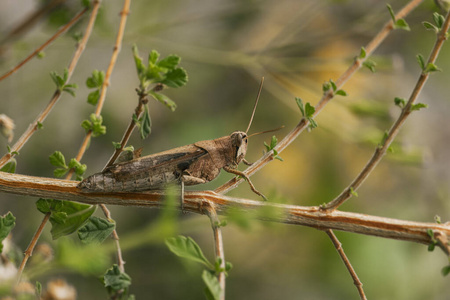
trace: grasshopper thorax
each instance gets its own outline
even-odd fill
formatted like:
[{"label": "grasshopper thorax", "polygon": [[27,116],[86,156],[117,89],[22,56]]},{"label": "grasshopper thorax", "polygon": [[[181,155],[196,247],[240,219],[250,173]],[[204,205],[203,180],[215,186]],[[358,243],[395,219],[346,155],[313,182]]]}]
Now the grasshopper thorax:
[{"label": "grasshopper thorax", "polygon": [[237,165],[244,159],[247,151],[247,147],[248,143],[247,133],[246,133],[242,131],[234,131],[230,136],[233,153],[232,159],[234,164]]}]

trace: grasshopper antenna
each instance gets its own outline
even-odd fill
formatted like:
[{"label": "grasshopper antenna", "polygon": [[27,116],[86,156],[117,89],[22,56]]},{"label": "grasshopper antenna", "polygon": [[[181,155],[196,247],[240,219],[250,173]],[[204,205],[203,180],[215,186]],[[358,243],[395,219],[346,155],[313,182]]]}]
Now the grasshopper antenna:
[{"label": "grasshopper antenna", "polygon": [[286,126],[282,125],[284,126],[281,126],[277,128],[273,129],[260,132],[254,133],[246,137],[249,138],[256,135],[272,132],[277,131],[284,128]]},{"label": "grasshopper antenna", "polygon": [[253,119],[256,109],[259,99],[262,90],[264,79],[264,77],[262,77],[261,80],[258,93],[256,99],[256,100],[251,117],[249,124],[245,133],[249,133],[248,132],[252,123]]}]

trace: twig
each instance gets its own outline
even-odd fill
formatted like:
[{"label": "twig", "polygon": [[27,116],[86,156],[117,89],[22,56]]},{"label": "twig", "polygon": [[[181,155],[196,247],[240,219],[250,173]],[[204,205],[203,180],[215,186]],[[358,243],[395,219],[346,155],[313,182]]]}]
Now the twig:
[{"label": "twig", "polygon": [[362,285],[363,286],[362,282],[359,279],[355,271],[345,253],[342,247],[342,245],[334,233],[331,229],[324,230],[330,238],[338,253],[351,276],[358,291],[360,296],[360,299],[365,300],[367,300],[367,296],[366,298]]},{"label": "twig", "polygon": [[[381,30],[366,46],[366,58],[362,59],[356,59],[353,63],[336,81],[337,89],[340,89],[351,77],[356,71],[360,69],[363,63],[376,49],[393,29],[393,21],[388,21]],[[303,118],[277,145],[274,149],[279,153],[280,153],[295,140],[308,125],[308,121]],[[258,171],[273,159],[273,152],[269,151],[243,172],[249,176],[250,176]],[[224,194],[237,187],[243,180],[242,178],[233,178],[215,190],[218,193]],[[322,98],[315,107],[314,117],[318,115],[323,108],[333,99],[334,95],[331,91],[322,96]],[[424,0],[414,0],[409,3],[396,14],[396,19],[402,18],[408,14]]]},{"label": "twig", "polygon": [[[341,211],[337,210],[324,212],[319,206],[302,206],[278,204],[224,196],[211,191],[202,191],[198,192],[185,192],[184,210],[200,214],[204,213],[203,206],[213,203],[217,214],[226,214],[231,207],[250,213],[269,207],[274,214],[263,216],[259,213],[259,218],[265,221],[284,223],[312,227],[321,230],[331,229],[392,239],[408,241],[429,245],[433,242],[429,234],[429,229],[440,236],[450,238],[450,222],[442,224],[421,222],[406,221],[402,220]],[[133,206],[155,208],[160,208],[164,206],[164,194],[160,192],[98,193],[83,193],[77,187],[79,182],[66,180],[30,176],[0,172],[0,192],[46,198],[74,201],[91,204],[107,204],[125,206]],[[439,245],[446,254],[450,253],[450,245]],[[174,209],[180,209],[178,204]]]},{"label": "twig", "polygon": [[[119,28],[116,39],[109,65],[102,85],[99,98],[95,112],[95,116],[100,116],[106,97],[106,92],[109,85],[109,81],[116,63],[118,56],[120,52],[127,19],[129,12],[131,0],[125,0],[120,15],[121,16],[120,21]],[[118,266],[121,272],[125,271],[124,265],[125,265],[120,245],[119,237],[117,232],[115,228],[112,233],[112,236],[115,241],[117,253]],[[86,135],[76,158],[80,162],[85,152],[90,140],[92,135],[92,131],[88,131]],[[105,204],[100,204],[100,206],[105,215],[109,219],[111,219],[111,214]]]},{"label": "twig", "polygon": [[[31,137],[38,129],[40,124],[42,124],[46,118],[60,98],[61,92],[58,88],[53,95],[49,103],[44,109],[37,117],[33,123],[31,123],[27,129],[16,142],[11,148],[11,152],[4,155],[0,160],[0,167],[4,166],[11,158],[15,156],[14,152],[15,153],[19,152],[20,150]],[[67,81],[68,83],[78,62],[80,57],[84,50],[91,33],[98,10],[99,5],[94,5],[89,22],[84,35],[75,52],[69,65],[68,70],[68,76]]]},{"label": "twig", "polygon": [[[88,41],[92,31],[98,11],[100,5],[100,1],[96,1],[93,7],[91,15],[82,40],[78,45],[77,49],[69,66],[69,79],[74,69]],[[31,136],[37,128],[38,120],[40,119],[43,121],[50,112],[52,108],[56,102],[59,98],[61,91],[56,91],[50,103],[37,119],[34,124],[36,125],[31,124],[27,131],[23,134],[19,140],[13,147],[14,151],[18,151],[26,142]],[[19,282],[21,275],[28,260],[31,256],[35,246],[41,234],[43,229],[51,216],[48,212],[42,220],[38,230],[37,230],[24,254],[24,257],[21,263],[20,267],[18,271],[18,282]],[[70,171],[65,178],[70,179],[72,174]],[[0,161],[0,167],[2,164],[2,160],[5,159],[5,163],[9,160],[4,157]],[[19,144],[20,140],[22,142]]]},{"label": "twig", "polygon": [[[131,118],[130,124],[128,126],[121,140],[119,148],[116,148],[113,154],[107,163],[104,168],[105,169],[113,164],[119,156],[127,144],[129,139],[137,124],[136,123],[135,118]],[[140,116],[143,110],[144,105],[148,102],[147,95],[144,93],[139,93],[139,98],[137,107],[136,107],[134,112],[134,116],[139,119]]]},{"label": "twig", "polygon": [[56,39],[64,33],[71,27],[89,10],[88,8],[84,8],[81,12],[78,13],[75,17],[62,27],[49,39],[43,44],[39,47],[27,57],[12,69],[0,77],[0,81],[8,77],[14,73],[19,69],[25,64],[33,58],[40,52],[53,42]]},{"label": "twig", "polygon": [[[392,126],[381,144],[375,149],[374,153],[368,162],[348,187],[338,196],[322,207],[327,210],[332,210],[337,208],[350,198],[355,190],[356,191],[370,174],[385,154],[387,150],[399,132],[400,129],[412,111],[411,109],[423,88],[430,74],[429,72],[422,71],[408,101],[402,110],[398,118]],[[446,38],[445,35],[450,26],[450,12],[448,12],[445,21],[440,32],[438,33],[436,42],[431,52],[426,65],[435,62],[444,42]]]},{"label": "twig", "polygon": [[220,221],[216,212],[213,204],[209,203],[209,205],[205,206],[204,210],[210,219],[214,235],[214,242],[215,240],[214,246],[215,250],[216,258],[220,258],[220,266],[221,271],[218,275],[218,279],[221,289],[220,300],[224,300],[225,298],[226,274],[226,270],[225,272],[226,265],[224,247],[222,235],[222,231],[220,225]]},{"label": "twig", "polygon": [[[39,8],[35,11],[29,15],[17,26],[7,34],[5,36],[0,42],[0,45],[3,45],[12,40],[33,26],[39,19],[56,6],[66,1],[67,0],[53,0],[50,2],[45,4],[45,6]],[[2,51],[0,47],[0,55]]]},{"label": "twig", "polygon": [[28,260],[32,255],[34,249],[40,236],[41,235],[44,228],[51,215],[51,213],[46,213],[39,227],[38,228],[24,253],[24,257],[21,263],[17,272],[17,277],[16,284],[20,283],[21,276]]}]

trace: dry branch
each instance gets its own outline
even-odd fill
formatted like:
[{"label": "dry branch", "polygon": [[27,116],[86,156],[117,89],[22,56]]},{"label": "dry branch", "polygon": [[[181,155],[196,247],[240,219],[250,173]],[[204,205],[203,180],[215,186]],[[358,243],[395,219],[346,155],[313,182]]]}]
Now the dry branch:
[{"label": "dry branch", "polygon": [[[435,239],[439,241],[450,238],[450,223],[441,224],[422,222],[415,222],[336,210],[331,212],[326,212],[318,206],[301,206],[270,203],[226,196],[218,194],[212,191],[200,191],[198,192],[186,192],[185,197],[184,209],[194,213],[203,214],[206,207],[212,204],[218,214],[226,214],[228,209],[237,208],[250,217],[254,217],[266,221],[306,226],[322,230],[330,229],[386,238],[408,241],[425,244],[431,244],[432,240],[427,231],[432,230]],[[162,207],[164,199],[163,192],[119,193],[83,193],[77,187],[78,182],[74,181],[37,177],[0,172],[0,192],[37,197],[74,201],[91,204],[105,204],[125,206],[134,206],[154,208]],[[446,254],[450,253],[449,246],[444,243],[437,244]],[[261,214],[261,209],[269,207],[273,213],[269,215]]]}]

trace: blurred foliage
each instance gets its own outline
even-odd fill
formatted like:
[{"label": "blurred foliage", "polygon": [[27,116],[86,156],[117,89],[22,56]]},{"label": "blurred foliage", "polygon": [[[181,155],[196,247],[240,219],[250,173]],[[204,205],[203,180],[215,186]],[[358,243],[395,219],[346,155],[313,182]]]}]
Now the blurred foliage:
[{"label": "blurred foliage", "polygon": [[[155,1],[133,1],[122,49],[109,86],[101,124],[107,128],[106,133],[93,140],[82,162],[88,166],[86,176],[101,170],[113,151],[111,141],[119,141],[139,100],[134,90],[140,85],[131,48],[136,43],[143,54],[155,49],[164,57],[175,54],[182,58],[181,66],[190,73],[189,83],[180,90],[170,89],[165,93],[178,104],[174,114],[155,102],[148,105],[152,115],[152,134],[143,142],[136,132],[130,142],[137,148],[144,147],[144,155],[195,142],[227,135],[236,130],[245,130],[261,76],[266,81],[250,133],[286,125],[275,137],[279,141],[302,117],[294,97],[314,106],[321,97],[323,83],[337,78],[390,17],[384,2],[370,0],[334,1],[321,0],[215,1]],[[360,170],[399,113],[394,98],[407,99],[421,71],[416,55],[420,53],[426,57],[434,42],[434,32],[422,27],[423,20],[433,24],[433,12],[438,10],[432,1],[426,1],[406,19],[411,31],[395,30],[371,59],[376,72],[363,68],[344,86],[347,97],[337,97],[314,119],[320,127],[304,133],[281,156],[284,161],[274,160],[251,179],[257,188],[286,203],[301,205],[318,205],[335,198]],[[232,299],[357,299],[357,291],[327,236],[313,229],[253,221],[243,226],[241,214],[229,215],[229,225],[223,228],[226,259],[234,264],[227,280],[227,298]],[[389,153],[358,192],[359,197],[351,199],[342,209],[389,217],[432,222],[436,213],[445,221],[449,220],[450,171],[448,157],[450,129],[446,121],[449,111],[449,45],[445,45],[437,64],[444,72],[433,74],[419,100],[430,107],[414,114],[407,122]],[[137,299],[203,299],[202,268],[177,259],[164,244],[165,237],[180,235],[192,236],[209,260],[213,261],[213,238],[209,222],[205,216],[175,215],[164,210],[153,211],[140,208],[113,207],[112,211],[123,247],[126,272],[132,279],[130,289]],[[369,299],[445,299],[450,292],[449,280],[439,273],[446,260],[439,252],[428,253],[425,246],[338,232],[345,250],[361,279]],[[79,124],[94,112],[86,100],[97,85],[83,86],[94,70],[106,70],[118,26],[120,2],[105,2],[92,37],[70,83],[79,85],[75,99],[66,92],[38,132],[17,155],[16,173],[51,177],[54,173],[46,158],[57,150],[73,158],[86,131]],[[0,83],[0,112],[15,120],[15,138],[20,135],[48,102],[55,88],[48,74],[55,70],[63,70],[72,56],[75,42],[71,35],[84,29],[86,18],[71,33],[55,41],[41,59],[31,61],[15,74]],[[56,253],[51,262],[30,260],[26,275],[43,283],[60,273],[76,287],[79,299],[105,298],[106,293],[98,280],[114,262],[114,245],[110,240],[100,245],[83,245],[69,236],[53,241],[47,227],[41,242],[48,242]],[[54,12],[30,31],[0,51],[0,73],[4,73],[50,36],[62,22],[82,8],[80,2],[66,1],[62,13]],[[17,221],[11,237],[20,249],[26,248],[42,217],[34,207],[32,198],[2,194],[0,216],[12,210]],[[3,34],[20,23],[41,1],[24,4],[2,1],[0,5],[0,26]],[[271,138],[267,135],[250,138],[247,160],[255,162],[265,149],[264,142]],[[213,189],[231,177],[224,173],[217,180],[193,189]],[[244,184],[229,194],[257,199]],[[407,1],[390,1],[393,11],[398,11]],[[0,148],[7,152],[7,139],[0,139]]]}]

